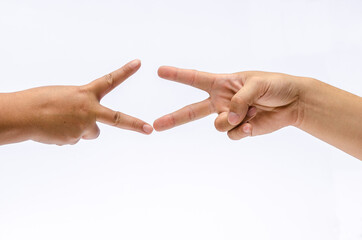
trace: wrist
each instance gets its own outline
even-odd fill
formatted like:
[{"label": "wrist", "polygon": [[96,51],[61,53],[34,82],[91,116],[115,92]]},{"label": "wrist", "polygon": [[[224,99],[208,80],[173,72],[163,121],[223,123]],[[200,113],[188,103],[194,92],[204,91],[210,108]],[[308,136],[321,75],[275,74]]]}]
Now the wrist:
[{"label": "wrist", "polygon": [[29,105],[30,101],[25,99],[22,92],[17,92],[13,93],[5,93],[0,95],[0,104],[2,109],[2,113],[0,117],[0,144],[12,143],[29,140],[31,139],[31,127],[30,114],[32,110]]},{"label": "wrist", "polygon": [[297,93],[297,115],[296,120],[293,125],[294,127],[301,128],[306,120],[307,113],[310,106],[310,100],[308,96],[315,88],[316,90],[319,81],[315,79],[307,77],[297,77],[294,81],[295,88]]}]

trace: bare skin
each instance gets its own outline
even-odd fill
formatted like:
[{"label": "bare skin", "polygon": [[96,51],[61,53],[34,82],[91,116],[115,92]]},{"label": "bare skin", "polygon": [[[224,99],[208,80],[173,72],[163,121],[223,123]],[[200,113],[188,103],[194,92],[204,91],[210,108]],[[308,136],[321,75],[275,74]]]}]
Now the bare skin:
[{"label": "bare skin", "polygon": [[96,121],[120,128],[139,132],[145,134],[150,134],[153,130],[152,126],[139,119],[127,115],[120,112],[109,109],[100,104],[101,99],[139,69],[141,64],[139,60],[134,60],[117,70],[90,83],[83,86],[53,86],[36,88],[13,93],[0,93],[0,106],[1,110],[0,121],[0,144],[14,143],[29,140],[33,140],[41,143],[62,145],[69,144],[75,144],[81,139],[93,139],[98,138],[100,131]]},{"label": "bare skin", "polygon": [[156,131],[166,130],[194,120],[202,118],[214,113],[218,114],[215,123],[216,130],[227,132],[230,139],[238,140],[248,136],[255,136],[270,133],[287,126],[294,126],[336,147],[357,158],[362,160],[362,129],[361,125],[362,115],[362,98],[314,79],[305,77],[299,77],[278,73],[252,71],[227,74],[215,74],[165,66],[159,68],[158,75],[162,78],[190,85],[205,91],[211,95],[206,100],[189,105],[175,112],[166,115],[156,120],[153,125]]}]

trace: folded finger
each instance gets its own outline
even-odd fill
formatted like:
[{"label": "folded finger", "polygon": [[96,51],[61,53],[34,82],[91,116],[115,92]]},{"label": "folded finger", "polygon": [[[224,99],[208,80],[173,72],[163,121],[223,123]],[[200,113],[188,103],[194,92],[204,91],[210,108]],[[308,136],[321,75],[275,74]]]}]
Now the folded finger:
[{"label": "folded finger", "polygon": [[251,136],[252,136],[253,127],[251,123],[245,123],[243,124],[242,124],[229,131],[228,132],[227,134],[230,139],[233,140],[239,140],[246,137]]},{"label": "folded finger", "polygon": [[87,129],[85,133],[83,134],[82,139],[90,140],[95,139],[99,136],[100,132],[100,130],[98,126],[96,125],[98,124],[95,124],[93,125]]},{"label": "folded finger", "polygon": [[228,112],[223,112],[218,115],[218,116],[215,120],[214,124],[216,129],[221,132],[225,132],[230,130],[234,128],[236,126],[231,125],[228,121]]},{"label": "folded finger", "polygon": [[[219,115],[215,120],[215,127],[218,131],[223,132],[229,131],[233,129],[234,128],[236,128],[235,125],[231,125],[228,120],[228,112],[223,112],[219,114]],[[249,107],[248,111],[244,119],[243,120],[237,127],[243,124],[244,123],[249,121],[255,117],[257,113],[257,111],[256,107],[252,106],[253,107]]]}]

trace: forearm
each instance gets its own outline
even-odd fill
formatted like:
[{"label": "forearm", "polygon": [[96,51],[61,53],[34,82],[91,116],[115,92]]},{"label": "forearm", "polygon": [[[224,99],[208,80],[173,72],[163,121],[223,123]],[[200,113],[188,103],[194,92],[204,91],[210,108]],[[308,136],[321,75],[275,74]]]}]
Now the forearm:
[{"label": "forearm", "polygon": [[319,81],[314,79],[307,78],[298,83],[301,89],[299,99],[300,116],[297,127],[326,142],[340,149],[345,152],[362,160],[362,98]]},{"label": "forearm", "polygon": [[1,93],[0,96],[0,145],[19,142],[29,140],[31,135],[30,131],[30,127],[29,114],[26,114],[31,110],[26,107],[29,104],[24,97],[21,91],[16,93]]}]

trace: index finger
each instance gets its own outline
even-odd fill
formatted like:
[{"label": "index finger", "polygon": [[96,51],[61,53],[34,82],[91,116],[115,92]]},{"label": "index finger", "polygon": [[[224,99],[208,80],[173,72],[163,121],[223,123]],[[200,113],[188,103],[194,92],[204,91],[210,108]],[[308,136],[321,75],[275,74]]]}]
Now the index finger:
[{"label": "index finger", "polygon": [[216,78],[217,74],[208,73],[195,70],[186,69],[182,69],[174,67],[168,66],[161,66],[158,70],[158,75],[162,78],[178,82],[192,86],[198,88],[207,92],[210,92]]},{"label": "index finger", "polygon": [[89,84],[91,90],[95,93],[99,100],[102,98],[111,91],[133,74],[140,68],[141,64],[140,60],[136,59],[126,64],[122,67],[102,77],[97,79],[90,83]]}]

